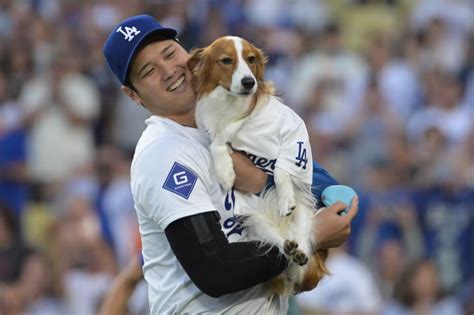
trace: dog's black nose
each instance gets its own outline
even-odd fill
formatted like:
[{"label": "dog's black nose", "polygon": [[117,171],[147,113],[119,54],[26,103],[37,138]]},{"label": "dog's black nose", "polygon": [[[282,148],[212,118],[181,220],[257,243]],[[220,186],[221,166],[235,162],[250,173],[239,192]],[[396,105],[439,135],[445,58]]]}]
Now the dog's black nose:
[{"label": "dog's black nose", "polygon": [[255,84],[255,80],[251,77],[247,76],[248,77],[244,77],[241,81],[242,86],[247,90],[249,90],[253,88]]}]

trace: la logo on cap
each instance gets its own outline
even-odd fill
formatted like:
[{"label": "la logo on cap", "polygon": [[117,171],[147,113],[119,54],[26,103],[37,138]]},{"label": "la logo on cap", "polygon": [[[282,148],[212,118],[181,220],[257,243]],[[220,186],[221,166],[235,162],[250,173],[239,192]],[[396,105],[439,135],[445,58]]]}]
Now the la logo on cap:
[{"label": "la logo on cap", "polygon": [[125,25],[124,30],[121,25],[117,30],[116,32],[119,32],[124,35],[124,39],[129,41],[130,42],[136,35],[140,34],[141,31],[139,30],[134,26],[130,27],[126,26]]}]

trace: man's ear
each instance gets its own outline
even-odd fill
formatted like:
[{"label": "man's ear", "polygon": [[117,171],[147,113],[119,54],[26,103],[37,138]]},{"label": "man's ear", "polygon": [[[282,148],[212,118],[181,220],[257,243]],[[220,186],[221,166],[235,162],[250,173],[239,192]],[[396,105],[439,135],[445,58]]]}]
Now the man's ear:
[{"label": "man's ear", "polygon": [[132,89],[126,86],[121,85],[121,91],[129,97],[132,101],[141,106],[145,107],[141,99],[136,92]]},{"label": "man's ear", "polygon": [[198,49],[193,49],[190,53],[191,56],[187,63],[188,68],[190,69],[191,73],[194,73],[197,69],[202,60],[203,56],[204,48],[196,48]]}]

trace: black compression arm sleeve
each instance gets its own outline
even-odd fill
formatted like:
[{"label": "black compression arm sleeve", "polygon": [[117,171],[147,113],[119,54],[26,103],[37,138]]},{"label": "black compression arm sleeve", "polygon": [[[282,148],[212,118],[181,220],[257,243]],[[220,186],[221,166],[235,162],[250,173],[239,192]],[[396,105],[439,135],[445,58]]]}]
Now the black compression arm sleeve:
[{"label": "black compression arm sleeve", "polygon": [[281,273],[287,267],[287,261],[277,248],[269,245],[262,246],[259,242],[249,242],[229,243],[221,229],[217,212],[207,212],[183,218],[173,222],[165,229],[166,236],[175,255],[183,268],[197,287],[205,293],[213,297],[217,297],[249,288],[253,286],[271,279]]}]

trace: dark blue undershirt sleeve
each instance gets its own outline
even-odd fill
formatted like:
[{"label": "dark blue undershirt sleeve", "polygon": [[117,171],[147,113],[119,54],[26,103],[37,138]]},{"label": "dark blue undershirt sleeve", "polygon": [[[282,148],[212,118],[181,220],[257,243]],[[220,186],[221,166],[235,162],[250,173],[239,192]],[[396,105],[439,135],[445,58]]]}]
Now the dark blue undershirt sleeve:
[{"label": "dark blue undershirt sleeve", "polygon": [[327,171],[319,164],[313,160],[313,172],[312,191],[313,195],[317,198],[318,203],[317,204],[317,209],[324,206],[321,200],[322,200],[321,195],[324,189],[330,186],[339,185],[339,182]]}]

